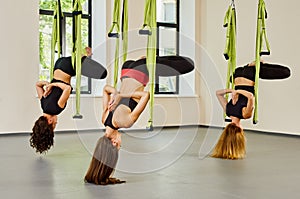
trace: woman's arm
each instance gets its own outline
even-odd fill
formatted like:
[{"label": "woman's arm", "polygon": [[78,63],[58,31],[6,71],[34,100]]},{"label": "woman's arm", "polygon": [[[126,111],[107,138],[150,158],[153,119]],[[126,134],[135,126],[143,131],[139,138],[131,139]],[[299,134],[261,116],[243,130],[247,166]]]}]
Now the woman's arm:
[{"label": "woman's arm", "polygon": [[113,97],[117,94],[117,90],[113,87],[109,85],[105,85],[107,86],[104,86],[103,91],[103,105],[102,120],[103,124],[106,118],[107,114],[108,110],[109,112],[109,108],[110,104],[112,104],[115,97]]},{"label": "woman's arm", "polygon": [[248,98],[247,106],[242,109],[242,113],[244,118],[247,119],[251,117],[252,117],[252,113],[254,108],[254,95],[252,93],[245,90],[236,90],[235,92],[239,94],[243,95]]},{"label": "woman's arm", "polygon": [[118,94],[116,95],[120,98],[132,98],[139,99],[139,101],[137,105],[131,113],[130,116],[133,122],[135,122],[138,118],[145,108],[148,102],[150,97],[150,93],[147,91],[136,91],[131,94]]},{"label": "woman's arm", "polygon": [[218,100],[224,111],[226,110],[226,106],[228,102],[226,98],[223,96],[228,93],[232,93],[234,91],[231,89],[222,89],[217,91],[216,90],[216,95]]},{"label": "woman's arm", "polygon": [[45,81],[40,81],[36,82],[36,92],[37,90],[38,97],[40,100],[43,96],[45,91],[44,89],[44,85],[45,86],[49,85],[49,82]]},{"label": "woman's arm", "polygon": [[60,82],[57,82],[49,84],[46,88],[46,92],[44,93],[44,97],[45,96],[49,95],[51,91],[53,86],[61,88],[63,91],[63,92],[58,101],[59,108],[60,106],[61,108],[65,107],[67,101],[71,93],[71,86]]}]

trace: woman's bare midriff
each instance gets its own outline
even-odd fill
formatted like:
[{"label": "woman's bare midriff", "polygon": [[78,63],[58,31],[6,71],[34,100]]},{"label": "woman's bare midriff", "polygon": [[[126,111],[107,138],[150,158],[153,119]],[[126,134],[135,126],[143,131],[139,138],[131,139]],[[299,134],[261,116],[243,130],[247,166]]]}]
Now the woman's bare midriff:
[{"label": "woman's bare midriff", "polygon": [[72,77],[68,74],[59,69],[56,69],[54,72],[53,78],[59,80],[60,80],[66,83],[70,84],[71,78]]},{"label": "woman's bare midriff", "polygon": [[236,86],[241,85],[254,86],[255,82],[254,82],[251,80],[247,79],[243,77],[238,77],[236,78],[235,78],[234,82]]},{"label": "woman's bare midriff", "polygon": [[[136,80],[132,78],[125,78],[122,80],[122,84],[120,89],[120,93],[132,93],[136,91],[140,91],[144,90],[144,86],[139,82]],[[139,102],[139,99],[133,98],[136,102]]]}]

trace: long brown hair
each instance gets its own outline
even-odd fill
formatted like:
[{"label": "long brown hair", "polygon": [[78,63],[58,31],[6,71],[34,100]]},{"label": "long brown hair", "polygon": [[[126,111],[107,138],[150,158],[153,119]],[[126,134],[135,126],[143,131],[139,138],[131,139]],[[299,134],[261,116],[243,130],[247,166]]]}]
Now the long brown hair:
[{"label": "long brown hair", "polygon": [[34,148],[35,148],[36,152],[42,154],[42,153],[46,153],[53,145],[54,141],[54,134],[53,125],[48,123],[47,117],[41,116],[36,121],[32,129],[33,132],[29,135],[31,135],[30,140],[30,146]]},{"label": "long brown hair", "polygon": [[211,156],[216,158],[231,159],[241,159],[245,157],[246,151],[246,139],[243,130],[235,124],[231,123],[226,126],[219,139],[213,151]]},{"label": "long brown hair", "polygon": [[104,137],[99,138],[98,142],[97,142],[91,162],[88,170],[85,176],[85,181],[89,183],[93,183],[98,185],[117,184],[126,182],[115,178],[111,178],[111,176],[116,166],[118,158],[118,149],[112,145],[111,141],[106,136],[102,136]]}]

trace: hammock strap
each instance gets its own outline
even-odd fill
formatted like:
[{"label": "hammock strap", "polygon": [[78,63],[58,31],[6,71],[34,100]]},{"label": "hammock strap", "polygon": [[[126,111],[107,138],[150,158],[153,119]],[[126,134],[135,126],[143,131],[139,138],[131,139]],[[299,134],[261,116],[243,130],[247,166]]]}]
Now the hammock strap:
[{"label": "hammock strap", "polygon": [[[265,19],[267,18],[267,14],[264,0],[259,0],[258,9],[257,23],[256,42],[256,50],[255,59],[256,65],[255,84],[254,88],[255,100],[255,104],[254,111],[253,122],[255,125],[258,121],[258,92],[259,83],[260,63],[260,59],[261,55],[269,55],[270,53],[270,47],[269,43],[267,39],[265,27]],[[263,40],[264,40],[267,50],[268,51],[263,52],[262,50],[263,44]]]},{"label": "hammock strap", "polygon": [[50,71],[50,82],[53,78],[54,66],[55,55],[56,51],[56,46],[57,48],[58,58],[61,57],[62,53],[62,25],[63,15],[62,13],[60,0],[58,0],[56,3],[54,11],[54,16],[52,28],[51,48],[51,52]]},{"label": "hammock strap", "polygon": [[81,29],[82,8],[80,1],[81,0],[75,0],[73,10],[73,44],[72,57],[72,61],[73,69],[76,65],[76,114],[72,117],[75,118],[81,119],[83,117],[80,113],[80,104],[81,84],[81,62],[82,50]]},{"label": "hammock strap", "polygon": [[119,43],[120,25],[120,0],[115,0],[114,3],[113,17],[113,21],[110,29],[108,35],[109,37],[113,37],[116,38],[115,54],[114,63],[114,72],[113,83],[115,88],[117,87],[118,77],[119,59]]},{"label": "hammock strap", "polygon": [[157,36],[156,31],[157,27],[156,16],[156,0],[146,0],[146,3],[144,17],[144,24],[143,27],[145,27],[144,25],[147,25],[151,34],[148,34],[147,49],[147,59],[146,61],[150,76],[150,97],[149,101],[150,105],[150,115],[147,128],[150,130],[153,130],[153,112],[154,102],[155,82],[156,58],[157,42]]},{"label": "hammock strap", "polygon": [[127,60],[128,44],[128,0],[123,0],[123,4],[122,19],[122,24],[121,29],[122,33],[122,37],[123,57],[123,63]]},{"label": "hammock strap", "polygon": [[[229,88],[233,89],[234,87],[234,82],[232,78],[236,67],[236,11],[233,2],[229,7],[225,15],[223,27],[227,28],[226,35],[226,43],[224,52],[224,56],[227,61],[228,61],[228,65],[226,83],[226,88],[229,89]],[[228,94],[225,95],[226,99],[228,100]],[[224,117],[226,118],[226,113],[224,113]]]}]

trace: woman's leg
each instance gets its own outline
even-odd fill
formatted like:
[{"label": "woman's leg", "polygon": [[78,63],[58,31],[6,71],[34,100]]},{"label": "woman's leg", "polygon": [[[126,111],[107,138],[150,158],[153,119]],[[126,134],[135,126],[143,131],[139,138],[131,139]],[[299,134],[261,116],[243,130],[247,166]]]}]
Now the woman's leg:
[{"label": "woman's leg", "polygon": [[103,90],[103,104],[102,119],[102,123],[104,123],[108,114],[109,110],[109,104],[111,100],[111,95],[112,93],[116,93],[116,89],[114,87],[107,85],[106,85]]},{"label": "woman's leg", "polygon": [[156,74],[160,76],[173,76],[185,74],[191,72],[194,68],[194,64],[193,60],[187,57],[179,56],[158,56],[156,60]]},{"label": "woman's leg", "polygon": [[289,68],[288,67],[277,64],[261,63],[260,67],[260,71],[259,76],[261,79],[271,80],[280,79],[285,79],[289,77],[290,77],[291,73]]},{"label": "woman's leg", "polygon": [[95,61],[88,57],[83,57],[82,60],[82,67],[81,71],[82,75],[95,79],[102,79],[106,78],[107,74],[107,71],[105,67],[99,63]]}]

